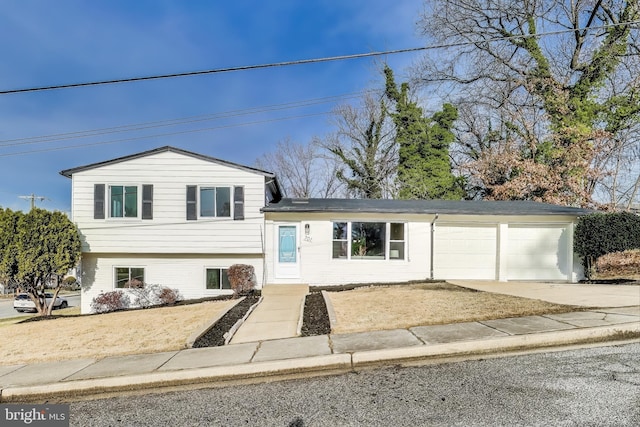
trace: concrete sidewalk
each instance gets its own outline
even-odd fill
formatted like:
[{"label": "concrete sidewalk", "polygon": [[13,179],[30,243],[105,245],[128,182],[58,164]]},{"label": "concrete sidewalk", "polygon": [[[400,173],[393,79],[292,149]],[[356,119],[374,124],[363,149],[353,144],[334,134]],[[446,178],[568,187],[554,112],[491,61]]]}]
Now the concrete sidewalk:
[{"label": "concrete sidewalk", "polygon": [[112,357],[101,359],[83,359],[27,365],[0,366],[0,402],[41,402],[68,401],[81,396],[100,396],[107,393],[199,384],[219,384],[229,381],[271,377],[286,378],[298,375],[347,372],[385,363],[409,363],[456,357],[470,357],[530,349],[607,340],[640,340],[640,306],[494,320],[445,325],[423,326],[404,329],[346,334],[277,339],[233,344],[221,347],[190,349],[162,353]]}]

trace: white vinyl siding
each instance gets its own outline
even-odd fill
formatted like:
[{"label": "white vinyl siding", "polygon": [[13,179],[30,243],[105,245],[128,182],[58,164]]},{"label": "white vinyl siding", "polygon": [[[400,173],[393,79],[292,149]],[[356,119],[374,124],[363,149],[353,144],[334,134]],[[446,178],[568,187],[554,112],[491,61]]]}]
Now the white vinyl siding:
[{"label": "white vinyl siding", "polygon": [[[162,152],[151,155],[78,172],[73,175],[73,218],[83,235],[83,252],[106,253],[220,253],[239,254],[262,253],[263,231],[263,216],[260,210],[264,205],[265,190],[264,175],[172,152]],[[236,208],[244,210],[244,220],[234,220],[234,216],[219,218],[202,218],[197,221],[187,221],[185,213],[186,205],[186,188],[191,185],[202,187],[225,187],[230,189],[232,205],[234,188],[243,187],[244,202]],[[127,218],[126,223],[109,217],[109,185],[126,185],[130,183],[138,183],[138,218]],[[142,221],[140,217],[141,190],[144,184],[153,184],[153,219]],[[94,184],[105,184],[106,219],[94,219]]]}]

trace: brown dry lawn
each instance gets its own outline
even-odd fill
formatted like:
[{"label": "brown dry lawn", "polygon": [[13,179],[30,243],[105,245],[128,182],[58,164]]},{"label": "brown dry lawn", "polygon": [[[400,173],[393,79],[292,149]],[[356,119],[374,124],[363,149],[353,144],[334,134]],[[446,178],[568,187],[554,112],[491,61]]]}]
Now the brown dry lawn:
[{"label": "brown dry lawn", "polygon": [[474,291],[444,283],[427,283],[423,284],[366,287],[340,292],[327,292],[334,309],[337,322],[332,328],[332,333],[346,333],[404,328],[422,325],[443,324],[502,318],[574,311],[581,309],[574,306],[554,304],[542,301],[492,293]]},{"label": "brown dry lawn", "polygon": [[110,313],[98,315],[62,318],[22,323],[0,322],[0,365],[8,365],[82,358],[100,358],[111,356],[170,351],[186,348],[186,340],[195,332],[234,304],[237,300],[206,302],[190,305]]}]

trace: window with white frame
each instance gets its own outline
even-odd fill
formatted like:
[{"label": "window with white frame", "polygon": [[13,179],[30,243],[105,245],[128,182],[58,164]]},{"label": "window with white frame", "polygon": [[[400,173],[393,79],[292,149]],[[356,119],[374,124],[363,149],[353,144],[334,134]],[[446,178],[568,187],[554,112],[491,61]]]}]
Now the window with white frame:
[{"label": "window with white frame", "polygon": [[333,235],[332,258],[337,259],[389,260],[405,260],[405,234],[406,228],[404,223],[368,222],[348,222],[333,222]]},{"label": "window with white frame", "polygon": [[115,288],[139,288],[145,285],[144,278],[145,272],[144,268],[140,267],[115,267]]},{"label": "window with white frame", "polygon": [[231,187],[200,187],[199,191],[200,197],[200,217],[231,217]]},{"label": "window with white frame", "polygon": [[138,186],[112,185],[109,188],[110,205],[109,214],[111,218],[138,218]]},{"label": "window with white frame", "polygon": [[231,289],[231,287],[227,273],[227,268],[206,268],[206,290],[212,290]]}]

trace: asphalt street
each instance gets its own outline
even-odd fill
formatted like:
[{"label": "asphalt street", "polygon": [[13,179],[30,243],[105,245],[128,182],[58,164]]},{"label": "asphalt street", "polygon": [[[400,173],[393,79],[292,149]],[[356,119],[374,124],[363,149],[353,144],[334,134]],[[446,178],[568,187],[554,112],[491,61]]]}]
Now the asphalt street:
[{"label": "asphalt street", "polygon": [[[0,319],[14,317],[18,316],[27,315],[30,313],[18,313],[13,307],[13,298],[2,298],[0,301]],[[81,295],[77,294],[73,296],[64,296],[67,300],[70,307],[75,307],[80,305],[80,296]]]},{"label": "asphalt street", "polygon": [[71,426],[155,426],[160,425],[185,426],[206,425],[245,426],[394,426],[411,425],[448,426],[453,425],[476,426],[548,425],[565,426],[640,426],[640,343],[631,344],[413,367],[391,367],[327,377],[293,380],[250,385],[111,398],[71,404]]}]

